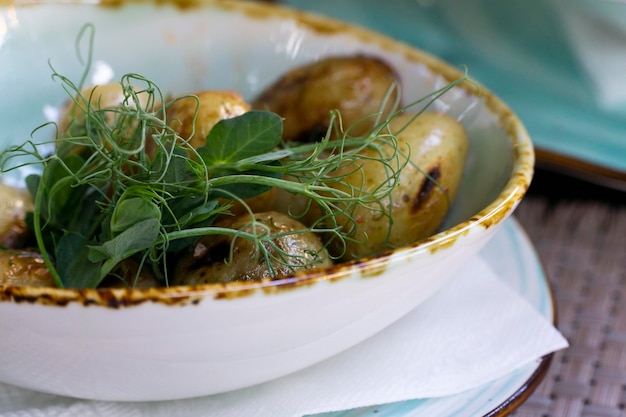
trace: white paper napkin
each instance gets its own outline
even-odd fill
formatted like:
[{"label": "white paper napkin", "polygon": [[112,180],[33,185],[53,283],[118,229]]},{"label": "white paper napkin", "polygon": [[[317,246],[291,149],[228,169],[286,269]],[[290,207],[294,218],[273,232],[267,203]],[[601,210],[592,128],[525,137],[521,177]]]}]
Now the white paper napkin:
[{"label": "white paper napkin", "polygon": [[452,395],[488,383],[538,359],[546,354],[567,347],[567,342],[559,332],[523,298],[500,281],[484,260],[476,258],[467,268],[431,299],[398,322],[372,338],[349,350],[324,362],[286,377],[254,387],[228,393],[187,400],[147,403],[121,403],[77,400],[38,393],[0,384],[0,417],[94,417],[115,416],[150,417],[195,416],[228,417],[253,416],[292,417],[414,399]]}]

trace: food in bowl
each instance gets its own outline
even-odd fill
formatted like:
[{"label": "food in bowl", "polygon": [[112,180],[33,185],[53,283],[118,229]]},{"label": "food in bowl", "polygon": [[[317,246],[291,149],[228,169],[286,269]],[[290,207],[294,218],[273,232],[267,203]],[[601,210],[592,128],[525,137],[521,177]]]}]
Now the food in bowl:
[{"label": "food in bowl", "polygon": [[[67,92],[51,81],[48,61],[71,80],[80,80],[83,69],[76,69],[75,36],[87,21],[95,28],[92,84],[103,85],[112,79],[102,75],[143,74],[167,93],[233,90],[249,103],[288,71],[329,57],[369,56],[387,63],[401,82],[401,96],[406,104],[427,96],[434,99],[418,104],[415,109],[443,113],[462,124],[470,144],[457,194],[438,232],[409,245],[385,250],[370,257],[339,262],[331,267],[305,270],[276,278],[193,285],[145,286],[112,285],[99,288],[68,288],[6,284],[0,286],[0,317],[11,317],[0,322],[0,382],[62,395],[103,400],[163,400],[213,394],[255,385],[302,369],[347,349],[380,331],[431,297],[480,250],[520,202],[532,178],[533,150],[528,134],[514,113],[487,89],[477,90],[474,83],[462,82],[436,98],[432,93],[463,77],[463,72],[417,49],[372,32],[330,19],[271,5],[237,1],[203,1],[183,8],[177,3],[126,2],[113,7],[82,2],[9,6],[7,32],[0,47],[0,87],[4,93],[0,102],[0,147],[16,146],[31,136],[32,128],[46,123],[49,113],[67,99]],[[2,175],[7,184],[24,184],[19,170]],[[51,141],[50,129],[33,132],[33,142]],[[133,272],[137,265],[129,262],[122,267]],[[61,15],[65,25],[54,24]],[[295,189],[299,184],[286,178]]]},{"label": "food in bowl", "polygon": [[[25,178],[31,195],[30,210],[18,216],[30,220],[22,235],[30,235],[42,257],[25,257],[38,265],[43,260],[50,274],[40,274],[40,285],[49,285],[51,276],[60,288],[92,288],[123,285],[135,287],[203,284],[272,279],[369,256],[427,238],[440,227],[459,187],[468,147],[467,135],[461,122],[448,115],[423,108],[415,112],[413,103],[402,105],[401,82],[383,59],[360,56],[331,56],[293,69],[265,89],[250,105],[234,90],[206,90],[170,98],[152,81],[139,74],[125,74],[119,83],[81,87],[53,69],[52,75],[71,96],[61,110],[59,123],[52,123],[54,137],[40,145],[28,142],[11,147],[0,154],[3,172],[31,165],[22,158],[35,156],[34,166],[42,165],[42,172]],[[17,190],[7,188],[4,198],[17,207],[24,199]],[[19,277],[8,270],[3,281],[19,285]],[[24,245],[7,245],[10,250],[30,253],[34,249]],[[24,285],[37,285],[32,274],[24,275]],[[453,88],[449,85],[432,97]]]}]

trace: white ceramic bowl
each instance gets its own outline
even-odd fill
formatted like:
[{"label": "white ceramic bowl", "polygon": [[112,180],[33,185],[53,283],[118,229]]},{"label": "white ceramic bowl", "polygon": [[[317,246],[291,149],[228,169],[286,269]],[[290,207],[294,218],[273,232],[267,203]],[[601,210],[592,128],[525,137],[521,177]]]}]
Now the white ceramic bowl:
[{"label": "white ceramic bowl", "polygon": [[[482,248],[519,203],[531,181],[534,159],[532,144],[522,124],[507,106],[483,88],[477,97],[476,90],[465,84],[446,95],[434,105],[462,119],[470,135],[471,149],[459,195],[442,232],[426,240],[377,258],[334,268],[323,273],[268,283],[217,285],[147,290],[76,290],[0,287],[0,381],[56,394],[103,400],[159,400],[190,397],[227,391],[267,381],[317,363],[373,335],[425,301]],[[135,72],[149,76],[167,91],[186,92],[204,88],[233,88],[249,98],[290,67],[333,54],[361,52],[384,57],[401,75],[405,98],[417,98],[460,77],[462,72],[426,54],[374,33],[331,20],[256,3],[208,1],[199,6],[154,5],[148,2],[131,2],[110,6],[71,3],[24,5],[0,3],[0,140],[2,146],[23,141],[33,127],[45,121],[45,110],[65,100],[65,93],[50,80],[49,59],[57,69],[75,77],[82,71],[76,60],[74,41],[81,26],[88,21],[96,24],[95,56],[101,74]]]}]

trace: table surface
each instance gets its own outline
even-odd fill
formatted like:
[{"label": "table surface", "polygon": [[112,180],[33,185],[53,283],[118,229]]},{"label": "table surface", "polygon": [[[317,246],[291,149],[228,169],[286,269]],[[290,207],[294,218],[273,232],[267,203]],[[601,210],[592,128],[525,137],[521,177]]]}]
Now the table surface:
[{"label": "table surface", "polygon": [[626,295],[626,193],[591,184],[538,168],[529,192],[514,214],[525,229],[534,244],[552,285],[557,308],[557,326],[570,343],[570,348],[556,353],[546,376],[542,382],[525,402],[510,415],[518,417],[609,417],[626,415]]}]

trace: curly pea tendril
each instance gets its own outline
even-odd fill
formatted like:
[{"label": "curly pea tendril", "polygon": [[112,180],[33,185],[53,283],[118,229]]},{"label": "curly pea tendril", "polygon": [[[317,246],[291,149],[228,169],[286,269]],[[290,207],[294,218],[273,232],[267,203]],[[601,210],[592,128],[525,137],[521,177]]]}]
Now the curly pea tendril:
[{"label": "curly pea tendril", "polygon": [[[321,232],[345,248],[357,223],[350,215],[358,205],[373,210],[392,220],[386,204],[403,168],[411,160],[398,147],[396,138],[389,129],[389,121],[412,106],[430,104],[463,80],[465,76],[403,108],[396,103],[390,116],[383,118],[380,111],[357,123],[376,121],[367,136],[351,136],[352,125],[344,129],[339,111],[331,111],[329,128],[323,140],[313,144],[285,143],[282,139],[282,119],[272,112],[254,110],[237,117],[220,121],[210,132],[203,147],[195,149],[168,124],[166,109],[178,99],[168,99],[154,82],[139,74],[124,74],[119,81],[125,98],[116,108],[105,108],[92,96],[83,95],[83,86],[91,67],[95,28],[86,24],[77,36],[77,54],[84,68],[81,80],[76,84],[50,66],[53,77],[73,100],[73,112],[81,120],[60,133],[56,124],[47,123],[36,128],[26,143],[8,148],[0,154],[2,173],[29,165],[40,165],[40,173],[26,177],[26,185],[34,197],[34,211],[27,221],[34,232],[38,248],[58,287],[95,288],[125,259],[134,258],[140,265],[136,279],[143,268],[149,268],[166,286],[168,282],[167,256],[189,246],[201,236],[224,235],[253,241],[271,274],[275,274],[273,262],[295,268],[316,258],[295,259],[275,242],[286,233]],[[314,205],[322,210],[322,216],[307,230],[272,232],[268,226],[256,220],[245,200],[275,187],[306,197],[310,202],[302,216]],[[362,169],[364,157],[383,165],[386,176],[371,190],[351,185],[344,179]],[[238,230],[215,226],[214,221],[219,215],[228,213],[236,201],[251,215],[247,226]],[[40,143],[33,139],[36,132],[50,126],[54,128],[59,139]],[[80,44],[85,35],[88,39],[87,57],[83,62]],[[340,225],[337,220],[339,216],[349,220]],[[46,154],[51,143],[56,150]]]}]

